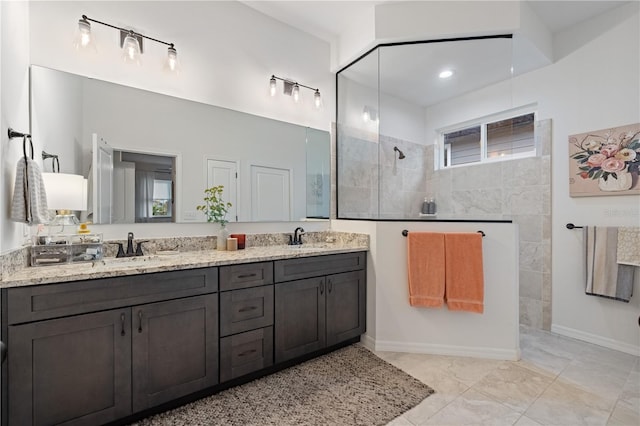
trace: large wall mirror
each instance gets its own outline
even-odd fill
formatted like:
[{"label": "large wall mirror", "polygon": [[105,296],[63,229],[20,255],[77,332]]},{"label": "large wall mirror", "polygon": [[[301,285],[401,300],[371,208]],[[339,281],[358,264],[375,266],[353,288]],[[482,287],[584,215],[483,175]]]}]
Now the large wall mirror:
[{"label": "large wall mirror", "polygon": [[[195,207],[203,203],[204,189],[214,185],[225,185],[224,198],[234,204],[228,218],[231,222],[270,221],[297,221],[308,217],[328,219],[330,198],[330,137],[328,132],[160,94],[32,65],[31,70],[31,133],[43,150],[59,156],[60,172],[81,174],[90,179],[89,207],[82,215],[96,223],[201,222],[206,220]],[[44,168],[48,172],[51,165],[45,161]]]}]

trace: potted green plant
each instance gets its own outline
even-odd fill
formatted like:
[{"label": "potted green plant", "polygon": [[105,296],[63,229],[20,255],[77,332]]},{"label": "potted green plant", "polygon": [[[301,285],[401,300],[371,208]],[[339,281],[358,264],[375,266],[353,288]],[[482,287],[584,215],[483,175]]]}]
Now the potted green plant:
[{"label": "potted green plant", "polygon": [[203,199],[206,204],[196,206],[196,210],[204,212],[208,222],[220,223],[220,229],[217,238],[217,250],[225,250],[229,233],[225,226],[228,222],[226,217],[229,210],[232,206],[232,203],[223,201],[222,196],[224,189],[224,185],[219,185],[208,188],[204,190],[205,196]]}]

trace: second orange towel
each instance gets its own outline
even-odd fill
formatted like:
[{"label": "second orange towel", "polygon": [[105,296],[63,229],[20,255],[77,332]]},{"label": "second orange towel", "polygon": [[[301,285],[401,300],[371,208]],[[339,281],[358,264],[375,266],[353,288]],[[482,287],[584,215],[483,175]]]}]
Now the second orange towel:
[{"label": "second orange towel", "polygon": [[411,232],[407,235],[408,241],[408,248],[407,252],[408,262],[409,298],[410,306],[433,307],[439,307],[446,301],[449,310],[459,310],[479,313],[483,313],[484,291],[482,246],[482,235],[478,233],[445,233]]},{"label": "second orange towel", "polygon": [[446,300],[447,305],[450,310],[460,310],[479,313],[483,313],[484,291],[482,244],[482,235],[478,233],[446,233],[445,238],[445,250]]}]

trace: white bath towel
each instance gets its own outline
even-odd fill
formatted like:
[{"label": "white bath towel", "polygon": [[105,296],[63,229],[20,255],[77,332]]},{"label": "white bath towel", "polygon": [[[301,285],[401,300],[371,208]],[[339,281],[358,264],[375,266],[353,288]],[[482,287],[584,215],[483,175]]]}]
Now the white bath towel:
[{"label": "white bath towel", "polygon": [[16,176],[11,209],[11,220],[31,224],[42,224],[47,223],[49,218],[47,208],[47,202],[46,193],[40,169],[38,165],[33,159],[27,158],[21,158],[18,162],[16,169]]}]

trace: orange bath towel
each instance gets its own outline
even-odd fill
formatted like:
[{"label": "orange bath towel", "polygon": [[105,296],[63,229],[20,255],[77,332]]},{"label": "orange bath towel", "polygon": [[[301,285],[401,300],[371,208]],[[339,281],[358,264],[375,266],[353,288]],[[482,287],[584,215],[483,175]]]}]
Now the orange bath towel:
[{"label": "orange bath towel", "polygon": [[439,307],[443,305],[445,289],[445,245],[444,234],[440,233],[418,232],[411,232],[407,234],[408,242],[408,250],[407,255],[408,261],[409,297],[411,306],[434,307]]},{"label": "orange bath towel", "polygon": [[446,265],[445,269],[446,281],[446,301],[449,310],[460,310],[479,313],[483,313],[484,289],[482,245],[482,235],[478,233],[446,233],[445,238],[445,251]]}]

